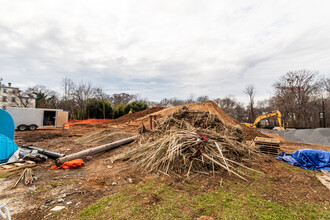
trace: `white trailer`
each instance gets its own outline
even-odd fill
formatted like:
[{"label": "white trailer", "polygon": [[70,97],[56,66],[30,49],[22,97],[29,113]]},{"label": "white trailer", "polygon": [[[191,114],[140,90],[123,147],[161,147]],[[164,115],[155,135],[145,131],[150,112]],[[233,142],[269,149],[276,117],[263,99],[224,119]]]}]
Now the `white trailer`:
[{"label": "white trailer", "polygon": [[10,113],[14,120],[16,129],[21,131],[28,130],[35,130],[38,128],[47,126],[54,127],[63,127],[64,125],[68,120],[68,112],[66,112],[61,109],[50,109],[30,108],[7,107],[6,110]]}]

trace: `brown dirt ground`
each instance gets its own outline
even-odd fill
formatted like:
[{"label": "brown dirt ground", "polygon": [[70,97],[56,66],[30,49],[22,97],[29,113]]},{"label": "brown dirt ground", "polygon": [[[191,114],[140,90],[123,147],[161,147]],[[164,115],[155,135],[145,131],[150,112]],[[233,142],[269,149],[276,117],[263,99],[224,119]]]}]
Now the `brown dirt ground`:
[{"label": "brown dirt ground", "polygon": [[[134,142],[111,151],[89,157],[84,159],[86,164],[82,169],[66,170],[50,170],[50,166],[54,165],[54,161],[50,160],[32,169],[38,179],[30,186],[26,186],[21,183],[13,190],[13,195],[19,195],[23,197],[19,205],[28,208],[21,212],[13,215],[13,219],[66,219],[76,215],[83,209],[104,197],[115,192],[129,184],[128,178],[133,179],[133,185],[152,176],[159,179],[156,174],[143,173],[129,161],[112,163],[112,157],[126,151],[134,145]],[[263,155],[246,162],[247,166],[260,170],[266,173],[264,180],[273,185],[272,190],[264,192],[263,197],[269,199],[280,202],[293,201],[304,198],[306,202],[313,202],[322,204],[330,202],[330,197],[325,188],[316,178],[303,172],[297,167],[287,166],[273,157]],[[144,119],[139,118],[135,121],[123,124],[115,123],[71,126],[67,132],[61,129],[16,132],[16,142],[19,146],[25,144],[31,144],[35,146],[67,154],[68,154],[99,145],[94,143],[78,143],[76,140],[87,134],[108,129],[118,129],[124,132],[136,134],[138,128]],[[235,188],[234,190],[242,190],[242,194],[247,188],[257,191],[263,190],[259,180],[249,179],[248,184],[227,173],[221,172],[214,177],[200,174],[188,181],[198,184],[202,184],[206,191],[211,191],[218,186],[220,180],[235,182],[245,185],[241,188]],[[299,148],[323,149],[324,146],[296,143],[287,141],[280,137],[273,137],[281,140],[281,151],[294,151]],[[222,115],[223,119],[235,125],[236,121],[227,117],[228,115],[218,109],[209,101],[199,106],[195,104],[187,106],[192,108],[209,109],[213,114]],[[182,187],[182,180],[175,177],[160,177],[165,181],[172,182],[173,187]],[[7,189],[15,182],[22,171],[15,171],[12,175],[2,178],[9,182]],[[56,205],[64,205],[68,207],[62,211],[60,215],[49,215],[51,208]],[[172,109],[164,109],[155,113],[164,115],[172,112]],[[251,138],[262,133],[248,129]],[[57,202],[52,206],[47,206],[47,200],[53,200]],[[64,202],[58,202],[59,198],[65,194]],[[227,190],[233,190],[230,185]],[[148,119],[148,115],[143,117]]]},{"label": "brown dirt ground", "polygon": [[[48,169],[55,163],[51,160],[32,169],[38,178],[32,186],[28,187],[21,184],[15,189],[21,192],[25,198],[22,205],[25,203],[34,204],[34,208],[26,210],[13,216],[18,219],[42,219],[50,213],[50,207],[45,205],[48,199],[57,201],[59,197],[64,194],[69,194],[64,199],[64,203],[56,202],[55,206],[65,204],[70,201],[72,205],[66,205],[68,208],[61,212],[61,218],[65,219],[68,216],[73,216],[82,209],[104,197],[105,196],[115,192],[128,184],[128,178],[132,178],[134,182],[133,184],[137,183],[150,175],[138,170],[131,162],[119,162],[111,163],[111,157],[121,153],[134,145],[130,144],[106,153],[100,154],[84,160],[86,163],[85,167],[75,170],[52,170]],[[261,170],[267,174],[266,179],[276,187],[273,187],[273,191],[265,192],[263,196],[265,198],[280,202],[293,201],[297,198],[306,198],[306,201],[312,201],[318,203],[329,203],[329,196],[325,192],[324,186],[318,182],[318,180],[307,175],[303,172],[299,172],[299,168],[293,167],[297,172],[288,172],[288,168],[284,167],[282,162],[268,156],[262,156],[248,162],[249,166]],[[78,144],[75,140],[80,136],[89,132],[104,129],[95,127],[87,130],[82,126],[71,127],[70,131],[55,130],[28,132],[17,132],[16,135],[20,143],[33,144],[36,146],[68,154],[74,152],[91,147],[96,146],[91,144]],[[259,190],[260,186],[257,181],[250,179],[249,183],[245,183],[240,180],[224,172],[214,177],[207,177],[204,175],[198,175],[191,181],[202,184],[206,191],[212,191],[218,185],[221,178],[225,181],[235,181],[246,185],[247,188]],[[176,178],[161,177],[168,181],[173,182],[173,187],[180,187],[181,182]],[[38,142],[25,142],[25,138],[30,141],[32,136],[38,137],[42,135],[44,139]],[[16,172],[16,174],[8,178],[13,182],[16,180],[20,172]],[[113,182],[118,183],[113,186]],[[53,218],[52,216],[48,216],[47,218]],[[111,166],[114,168],[107,168]]]}]

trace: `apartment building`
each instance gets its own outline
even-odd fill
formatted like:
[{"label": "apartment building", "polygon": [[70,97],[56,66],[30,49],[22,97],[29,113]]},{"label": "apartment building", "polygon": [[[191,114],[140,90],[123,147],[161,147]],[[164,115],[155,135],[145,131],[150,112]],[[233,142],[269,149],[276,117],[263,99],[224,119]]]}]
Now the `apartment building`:
[{"label": "apartment building", "polygon": [[11,83],[8,83],[8,85],[2,84],[0,81],[0,108],[5,109],[7,108],[5,107],[14,107],[31,108],[35,108],[36,102],[35,98],[22,95],[18,87],[12,87]]}]

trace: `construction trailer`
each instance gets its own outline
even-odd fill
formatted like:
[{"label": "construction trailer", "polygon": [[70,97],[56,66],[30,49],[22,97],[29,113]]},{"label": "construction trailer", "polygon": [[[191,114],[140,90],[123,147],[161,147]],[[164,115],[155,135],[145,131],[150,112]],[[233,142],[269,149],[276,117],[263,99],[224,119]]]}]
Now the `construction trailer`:
[{"label": "construction trailer", "polygon": [[61,109],[51,109],[31,108],[6,107],[6,111],[10,113],[10,114],[14,120],[15,124],[15,128],[20,131],[29,130],[35,130],[42,127],[63,127],[64,123],[68,122],[68,112],[64,111]]}]

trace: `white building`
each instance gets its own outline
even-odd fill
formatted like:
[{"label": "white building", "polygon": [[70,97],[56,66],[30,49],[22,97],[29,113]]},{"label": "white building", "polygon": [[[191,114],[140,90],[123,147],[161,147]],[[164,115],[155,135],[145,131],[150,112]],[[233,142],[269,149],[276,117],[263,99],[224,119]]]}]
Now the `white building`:
[{"label": "white building", "polygon": [[19,89],[19,88],[10,86],[12,85],[9,82],[7,86],[1,83],[1,80],[0,82],[0,108],[5,109],[7,108],[5,107],[14,107],[31,108],[35,108],[36,102],[35,98],[22,95]]}]

